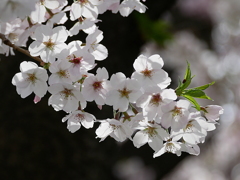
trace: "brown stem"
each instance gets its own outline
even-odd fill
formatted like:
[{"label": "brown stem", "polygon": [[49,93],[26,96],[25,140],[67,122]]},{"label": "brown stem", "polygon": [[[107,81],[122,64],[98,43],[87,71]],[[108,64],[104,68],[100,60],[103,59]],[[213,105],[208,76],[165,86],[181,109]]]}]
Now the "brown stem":
[{"label": "brown stem", "polygon": [[2,42],[6,45],[13,48],[13,49],[18,51],[26,55],[39,62],[41,63],[39,64],[43,66],[44,64],[45,63],[41,60],[42,59],[38,57],[34,57],[30,55],[29,51],[28,51],[17,46],[11,43],[12,42],[8,39],[6,37],[4,34],[0,33],[0,39],[2,39]]}]

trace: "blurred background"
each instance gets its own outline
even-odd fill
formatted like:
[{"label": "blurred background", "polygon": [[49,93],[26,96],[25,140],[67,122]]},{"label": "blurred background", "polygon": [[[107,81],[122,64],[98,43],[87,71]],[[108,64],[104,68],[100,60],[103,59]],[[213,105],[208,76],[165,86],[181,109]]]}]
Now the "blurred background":
[{"label": "blurred background", "polygon": [[[62,112],[55,112],[52,107],[48,107],[48,95],[35,105],[33,101],[33,95],[23,99],[16,93],[16,88],[11,84],[11,80],[15,73],[19,72],[19,64],[23,61],[31,61],[28,57],[16,52],[16,56],[8,57],[1,56],[0,65],[0,92],[1,96],[0,115],[0,169],[1,179],[46,179],[97,180],[101,179],[108,180],[172,180],[176,179],[181,180],[240,180],[240,120],[239,116],[240,92],[240,0],[234,0],[154,0],[147,0],[145,4],[149,8],[145,14],[133,13],[127,18],[108,12],[98,17],[103,21],[98,23],[99,29],[104,32],[103,44],[108,48],[109,56],[105,61],[100,62],[98,66],[107,68],[110,75],[117,72],[123,72],[129,77],[133,71],[133,63],[139,54],[151,55],[157,53],[161,55],[165,63],[164,68],[169,74],[172,80],[171,88],[176,88],[178,79],[183,77],[186,66],[186,60],[191,63],[192,74],[195,75],[192,86],[198,86],[215,81],[215,85],[208,89],[207,93],[214,101],[201,101],[201,105],[216,104],[223,106],[225,110],[216,131],[209,133],[205,143],[200,145],[201,151],[200,156],[191,156],[184,153],[179,157],[169,154],[153,159],[153,150],[147,145],[138,149],[129,141],[118,143],[110,137],[100,143],[95,137],[96,124],[93,129],[87,130],[83,128],[73,134],[66,129],[67,124],[60,121],[66,114]],[[112,116],[111,109],[104,106],[101,112],[94,104],[90,104],[86,111],[94,114],[99,120]],[[83,41],[84,36],[80,34],[79,39]]]}]

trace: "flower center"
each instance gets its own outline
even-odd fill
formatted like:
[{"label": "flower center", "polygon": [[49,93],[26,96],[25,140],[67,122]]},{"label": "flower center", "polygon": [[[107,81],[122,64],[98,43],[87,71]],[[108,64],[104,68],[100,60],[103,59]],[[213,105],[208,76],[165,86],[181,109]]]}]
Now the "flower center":
[{"label": "flower center", "polygon": [[166,144],[166,151],[169,152],[173,153],[176,152],[177,149],[176,148],[173,143],[169,142]]},{"label": "flower center", "polygon": [[152,137],[157,135],[157,131],[155,129],[157,128],[153,127],[148,126],[146,129],[143,130],[146,131],[146,134],[147,132],[149,136]]},{"label": "flower center", "polygon": [[80,64],[83,58],[81,57],[75,57],[74,55],[74,58],[68,61],[74,64],[75,65],[76,65]]},{"label": "flower center", "polygon": [[35,82],[37,79],[35,75],[35,73],[30,74],[30,73],[27,74],[28,76],[27,80],[31,82],[33,84],[35,84]]},{"label": "flower center", "polygon": [[150,78],[152,77],[152,74],[153,70],[150,70],[146,68],[145,70],[141,71],[141,72],[145,77]]},{"label": "flower center", "polygon": [[61,96],[62,94],[66,100],[68,98],[75,95],[73,94],[71,89],[69,89],[65,88],[64,90],[60,92]]},{"label": "flower center", "polygon": [[67,75],[66,70],[61,70],[57,72],[58,76],[61,78],[67,77]]},{"label": "flower center", "polygon": [[193,130],[192,131],[193,126],[192,121],[189,121],[185,128],[184,129],[185,132],[192,132]]},{"label": "flower center", "polygon": [[55,49],[54,48],[55,43],[53,42],[52,42],[51,38],[47,41],[42,43],[45,45],[45,46],[51,50]]},{"label": "flower center", "polygon": [[79,113],[75,115],[75,117],[79,122],[83,120],[84,119],[84,115]]},{"label": "flower center", "polygon": [[102,82],[101,81],[97,81],[92,84],[92,85],[95,91],[98,91],[102,89],[103,87],[102,86]]},{"label": "flower center", "polygon": [[182,108],[176,106],[175,106],[173,111],[172,109],[173,114],[172,112],[172,116],[177,116],[182,114]]},{"label": "flower center", "polygon": [[82,5],[89,3],[88,2],[88,0],[78,0],[78,2]]},{"label": "flower center", "polygon": [[158,94],[152,95],[152,97],[150,101],[150,104],[157,106],[159,106],[159,103],[162,102],[162,99],[159,93]]},{"label": "flower center", "polygon": [[124,97],[129,98],[129,94],[133,91],[129,90],[128,91],[125,87],[121,90],[118,90],[118,92],[119,92],[121,97]]}]

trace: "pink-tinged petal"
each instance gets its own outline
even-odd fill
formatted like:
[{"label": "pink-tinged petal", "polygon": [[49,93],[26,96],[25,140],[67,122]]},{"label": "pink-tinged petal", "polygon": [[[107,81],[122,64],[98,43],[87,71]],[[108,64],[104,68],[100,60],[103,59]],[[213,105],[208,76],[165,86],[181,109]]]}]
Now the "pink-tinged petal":
[{"label": "pink-tinged petal", "polygon": [[82,14],[82,9],[79,3],[76,2],[71,5],[70,15],[70,19],[73,21],[80,17]]},{"label": "pink-tinged petal", "polygon": [[117,109],[121,112],[123,112],[127,111],[129,103],[128,99],[127,99],[123,97],[123,98],[118,99],[118,103],[117,101],[113,106],[113,107],[116,111]]},{"label": "pink-tinged petal", "polygon": [[86,18],[91,18],[96,19],[98,15],[98,8],[95,6],[88,4],[87,5],[82,7],[82,15]]},{"label": "pink-tinged petal", "polygon": [[164,89],[161,94],[162,99],[167,102],[170,100],[171,101],[172,100],[176,100],[177,98],[177,94],[176,96],[175,90],[171,89]]},{"label": "pink-tinged petal", "polygon": [[161,148],[158,152],[154,153],[153,157],[156,158],[154,157],[159,157],[160,156],[166,152],[165,147],[165,146]]},{"label": "pink-tinged petal", "polygon": [[148,58],[153,65],[151,66],[155,68],[153,69],[161,69],[163,67],[164,63],[161,57],[157,54],[153,55]]},{"label": "pink-tinged petal", "polygon": [[35,74],[37,78],[42,80],[43,81],[47,81],[48,79],[48,75],[46,70],[40,67],[39,66],[35,72],[37,73]]},{"label": "pink-tinged petal", "polygon": [[151,139],[152,140],[148,142],[149,145],[155,152],[160,150],[163,146],[163,140],[156,136],[150,137]]},{"label": "pink-tinged petal", "polygon": [[36,8],[34,12],[33,10],[30,16],[34,23],[41,23],[45,21],[46,8],[42,5],[38,5],[40,4],[36,5]]},{"label": "pink-tinged petal", "polygon": [[29,84],[26,88],[22,88],[21,91],[21,95],[20,93],[21,97],[21,98],[25,98],[31,94],[32,92],[31,84]]},{"label": "pink-tinged petal", "polygon": [[113,132],[116,137],[115,139],[120,142],[124,142],[122,141],[126,140],[126,134],[125,134],[123,129],[122,128],[122,127],[119,128],[114,130]]},{"label": "pink-tinged petal", "polygon": [[46,82],[41,81],[37,81],[34,85],[33,88],[33,92],[38,96],[42,98],[46,93],[48,88],[48,86]]},{"label": "pink-tinged petal", "polygon": [[168,132],[160,127],[159,126],[156,130],[157,133],[160,138],[166,141],[168,138],[169,140],[169,136],[171,136],[167,133]]},{"label": "pink-tinged petal", "polygon": [[97,128],[96,132],[97,138],[104,138],[106,137],[113,132],[113,130],[108,122],[102,122],[98,128]]},{"label": "pink-tinged petal", "polygon": [[17,75],[16,73],[12,79],[12,84],[20,88],[24,88],[28,86],[29,85],[29,81],[26,80],[26,76],[25,78],[23,73],[17,73]]},{"label": "pink-tinged petal", "polygon": [[184,134],[183,138],[187,143],[191,144],[195,144],[199,143],[198,140],[196,140],[194,136],[191,134],[185,133],[187,134]]},{"label": "pink-tinged petal", "polygon": [[105,67],[101,68],[98,68],[97,71],[97,75],[96,76],[98,80],[108,79],[109,75],[108,77],[108,72]]},{"label": "pink-tinged petal", "polygon": [[35,104],[41,101],[41,98],[39,96],[35,95],[34,100],[34,102]]},{"label": "pink-tinged petal", "polygon": [[82,125],[87,129],[92,128],[94,124],[94,120],[92,120],[96,118],[95,117],[89,114],[85,113],[84,112],[84,117],[85,117],[81,122]]},{"label": "pink-tinged petal", "polygon": [[20,70],[21,72],[25,72],[30,70],[38,68],[38,65],[36,63],[32,62],[28,61],[30,62],[24,61],[20,64]]},{"label": "pink-tinged petal", "polygon": [[138,72],[140,72],[146,69],[147,67],[147,57],[143,55],[142,55],[138,56],[138,57],[135,61],[133,65],[135,70]]},{"label": "pink-tinged petal", "polygon": [[141,131],[138,131],[133,138],[133,142],[134,146],[138,148],[147,143],[148,141],[148,136],[145,132]]},{"label": "pink-tinged petal", "polygon": [[176,102],[178,103],[176,104],[178,108],[179,107],[187,109],[191,106],[189,105],[191,105],[189,101],[185,100],[180,100]]},{"label": "pink-tinged petal", "polygon": [[152,85],[154,85],[164,82],[168,77],[168,73],[161,69],[157,70],[153,70],[153,76],[152,74],[151,78],[154,84]]},{"label": "pink-tinged petal", "polygon": [[172,114],[170,113],[164,113],[161,120],[161,125],[166,129],[170,127],[172,123]]},{"label": "pink-tinged petal", "polygon": [[50,37],[52,34],[52,28],[50,26],[44,25],[40,25],[42,26],[37,27],[34,32],[32,36],[33,39],[39,41],[39,42],[43,42],[48,41]]},{"label": "pink-tinged petal", "polygon": [[52,42],[57,43],[61,43],[59,42],[63,43],[67,40],[68,36],[68,30],[67,32],[66,27],[62,26],[57,26],[59,27],[55,27],[53,30],[53,35],[51,36]]},{"label": "pink-tinged petal", "polygon": [[94,5],[99,5],[103,3],[103,0],[90,0],[90,2]]},{"label": "pink-tinged petal", "polygon": [[92,53],[92,54],[95,58],[95,59],[100,61],[106,59],[108,55],[108,51],[106,47],[101,44],[98,44],[94,46],[94,50],[90,52]]},{"label": "pink-tinged petal", "polygon": [[79,122],[68,121],[68,123],[67,127],[70,132],[73,133],[80,129],[81,125]]},{"label": "pink-tinged petal", "polygon": [[110,82],[113,88],[114,87],[118,87],[118,85],[124,81],[125,79],[126,81],[126,77],[123,73],[119,72],[117,73],[112,75],[110,81]]},{"label": "pink-tinged petal", "polygon": [[31,43],[28,49],[29,49],[29,51],[32,57],[33,56],[39,56],[46,48],[46,47],[43,43],[36,41],[35,41]]},{"label": "pink-tinged petal", "polygon": [[54,9],[58,8],[59,4],[59,2],[55,0],[56,1],[51,0],[53,1],[44,1],[44,6],[48,8],[49,9]]}]

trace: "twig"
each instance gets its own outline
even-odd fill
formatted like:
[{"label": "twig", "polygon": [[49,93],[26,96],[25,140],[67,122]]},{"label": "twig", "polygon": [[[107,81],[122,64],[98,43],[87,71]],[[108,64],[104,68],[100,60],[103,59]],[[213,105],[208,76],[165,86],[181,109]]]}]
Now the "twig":
[{"label": "twig", "polygon": [[18,51],[26,55],[39,62],[41,63],[39,64],[43,66],[44,64],[44,63],[41,58],[37,57],[34,57],[30,55],[29,51],[28,51],[17,46],[12,43],[11,42],[9,39],[8,40],[4,34],[0,33],[0,39],[2,39],[2,42],[6,45],[13,48],[13,49]]}]

